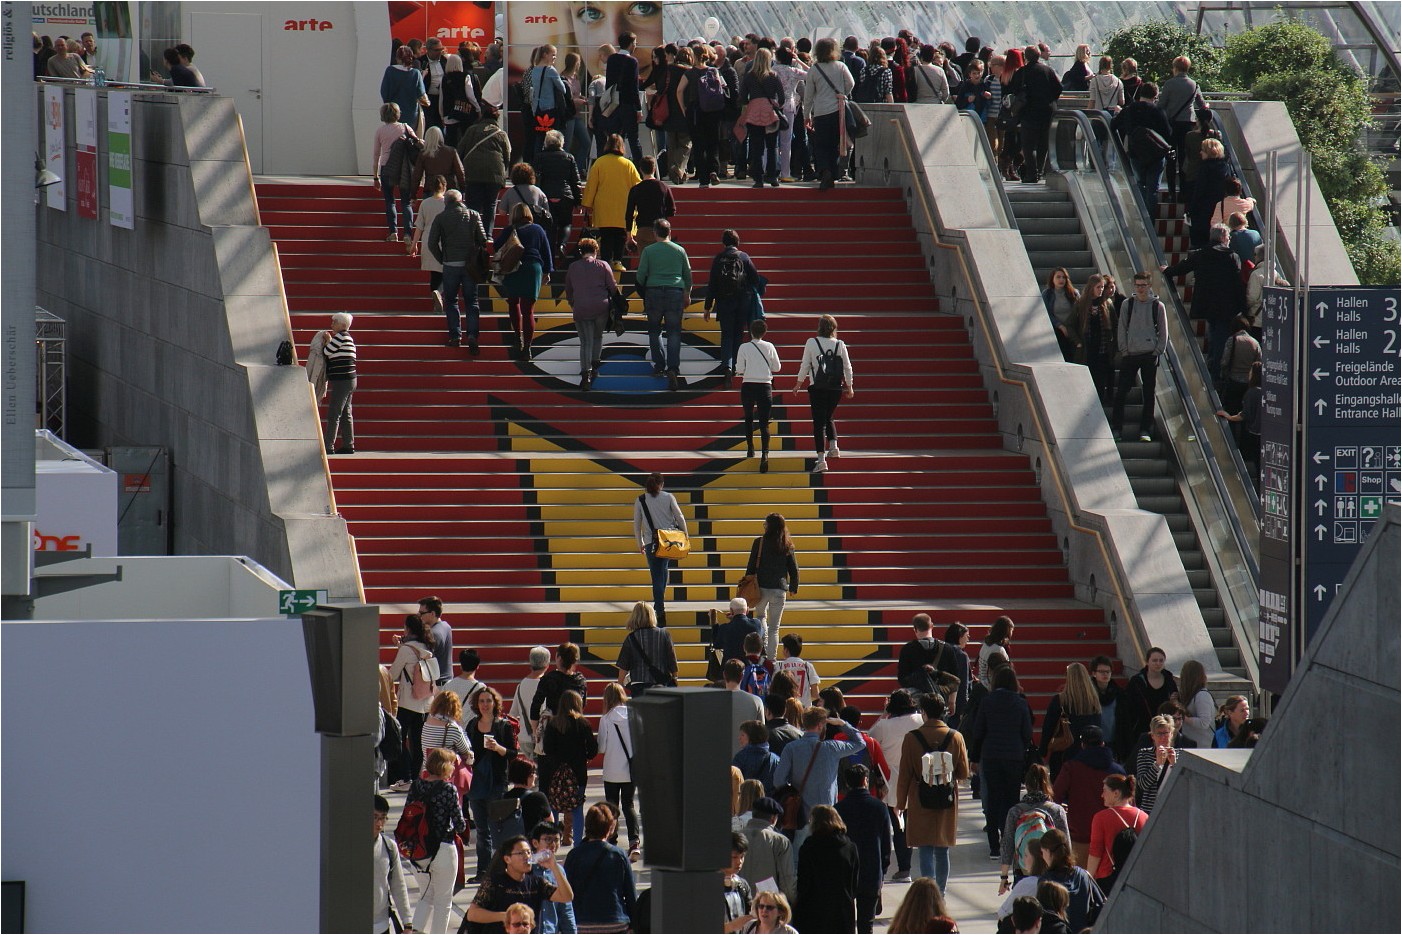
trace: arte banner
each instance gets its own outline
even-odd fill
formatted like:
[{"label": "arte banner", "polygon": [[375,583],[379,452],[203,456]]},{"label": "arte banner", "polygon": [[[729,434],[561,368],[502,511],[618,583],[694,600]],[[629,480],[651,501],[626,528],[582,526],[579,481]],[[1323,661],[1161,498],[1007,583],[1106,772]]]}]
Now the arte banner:
[{"label": "arte banner", "polygon": [[485,2],[468,2],[464,0],[450,0],[450,2],[388,2],[391,37],[403,43],[416,39],[440,38],[449,52],[454,52],[461,41],[474,42],[483,47],[492,42],[495,35],[494,10],[495,4],[489,0]]},{"label": "arte banner", "polygon": [[60,180],[46,189],[46,202],[48,207],[62,211],[66,210],[67,171],[65,163],[65,112],[63,87],[46,86],[44,90],[44,104],[46,168],[57,175]]},{"label": "arte banner", "polygon": [[78,213],[81,218],[98,219],[98,168],[97,93],[93,88],[75,88],[75,153]]},{"label": "arte banner", "polygon": [[604,44],[616,45],[619,34],[631,32],[637,35],[637,54],[641,79],[646,79],[651,69],[651,49],[663,44],[663,4],[659,1],[599,0],[581,4],[527,0],[513,0],[506,5],[509,75],[513,82],[518,81],[530,64],[532,50],[544,44],[556,45],[558,51],[557,68],[562,68],[568,52],[579,54],[587,71],[595,75],[603,70],[598,58],[599,47]]},{"label": "arte banner", "polygon": [[111,225],[134,230],[133,171],[131,141],[131,115],[132,93],[112,91],[108,93],[109,215]]}]

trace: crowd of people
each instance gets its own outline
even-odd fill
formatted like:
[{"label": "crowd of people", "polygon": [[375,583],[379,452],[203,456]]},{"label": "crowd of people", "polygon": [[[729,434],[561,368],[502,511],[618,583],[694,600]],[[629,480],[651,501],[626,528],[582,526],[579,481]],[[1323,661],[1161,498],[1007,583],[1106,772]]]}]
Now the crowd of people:
[{"label": "crowd of people", "polygon": [[[777,637],[781,658],[765,643],[779,632],[778,614],[754,616],[746,599],[736,597],[712,628],[708,685],[730,693],[733,744],[715,755],[730,758],[732,863],[722,874],[726,932],[872,932],[885,883],[912,883],[892,918],[891,932],[957,932],[944,898],[950,875],[950,849],[961,844],[958,818],[965,786],[980,803],[990,859],[999,865],[999,931],[1027,931],[1033,902],[1044,931],[1080,931],[1093,924],[1184,748],[1253,747],[1263,728],[1240,695],[1215,705],[1200,661],[1186,659],[1175,677],[1161,649],[1150,648],[1142,668],[1121,685],[1107,656],[1067,666],[1065,682],[1035,718],[1012,662],[1015,622],[999,617],[977,645],[957,621],[937,637],[930,615],[918,614],[898,655],[897,682],[880,712],[864,711],[838,688],[824,685],[797,632]],[[631,699],[678,681],[677,647],[647,601],[634,605],[613,671],[601,687],[580,669],[580,649],[572,643],[530,649],[519,681],[494,687],[479,678],[480,656],[473,648],[453,652],[453,632],[439,598],[427,596],[405,620],[392,664],[380,667],[379,783],[421,806],[430,845],[419,861],[402,863],[396,835],[385,833],[388,800],[376,795],[377,931],[389,931],[391,912],[405,930],[446,932],[455,891],[477,886],[459,931],[497,931],[513,917],[531,920],[534,932],[648,931],[649,898],[634,877],[645,841],[632,770]],[[602,756],[602,798],[590,788],[590,762]],[[583,710],[592,691],[603,697],[597,724]],[[423,878],[412,909],[404,880],[412,872]],[[475,874],[466,875],[466,856],[475,851]]]},{"label": "crowd of people", "polygon": [[[94,33],[86,30],[77,39],[64,35],[53,37],[32,33],[34,77],[85,80],[101,79],[105,72],[100,51]],[[195,50],[187,43],[179,43],[162,51],[164,73],[154,68],[145,50],[140,53],[140,69],[150,82],[175,87],[204,88],[206,84],[203,75],[193,64]]]}]

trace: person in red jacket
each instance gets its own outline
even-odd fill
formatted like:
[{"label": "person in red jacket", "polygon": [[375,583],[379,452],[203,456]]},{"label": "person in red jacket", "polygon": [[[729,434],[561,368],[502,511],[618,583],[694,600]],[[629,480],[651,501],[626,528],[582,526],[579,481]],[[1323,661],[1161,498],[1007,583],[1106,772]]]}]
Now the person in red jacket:
[{"label": "person in red jacket", "polygon": [[1107,775],[1124,775],[1126,771],[1114,758],[1110,750],[1104,743],[1102,728],[1088,725],[1080,733],[1081,750],[1063,763],[1053,787],[1053,795],[1056,801],[1067,808],[1069,829],[1073,852],[1078,866],[1085,866],[1089,855],[1093,818],[1104,806],[1102,799],[1102,784]]}]

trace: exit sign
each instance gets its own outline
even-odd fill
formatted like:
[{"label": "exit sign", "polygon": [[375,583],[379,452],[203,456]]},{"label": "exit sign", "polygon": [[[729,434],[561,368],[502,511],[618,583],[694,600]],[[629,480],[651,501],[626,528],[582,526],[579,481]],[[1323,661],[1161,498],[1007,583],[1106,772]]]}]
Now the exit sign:
[{"label": "exit sign", "polygon": [[307,589],[295,589],[293,590],[280,590],[278,600],[279,613],[285,616],[299,616],[303,613],[312,610],[320,603],[325,603],[329,600],[327,590]]}]

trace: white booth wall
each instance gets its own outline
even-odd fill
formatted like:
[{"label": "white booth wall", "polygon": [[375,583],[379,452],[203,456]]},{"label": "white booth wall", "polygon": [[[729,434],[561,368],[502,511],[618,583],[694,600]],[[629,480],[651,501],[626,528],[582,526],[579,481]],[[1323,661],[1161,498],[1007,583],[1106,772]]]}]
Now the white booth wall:
[{"label": "white booth wall", "polygon": [[0,628],[4,728],[0,729],[4,789],[0,843],[3,880],[25,882],[27,932],[309,932],[318,930],[320,846],[320,739],[313,729],[312,697],[300,619],[158,621],[8,622]]}]

